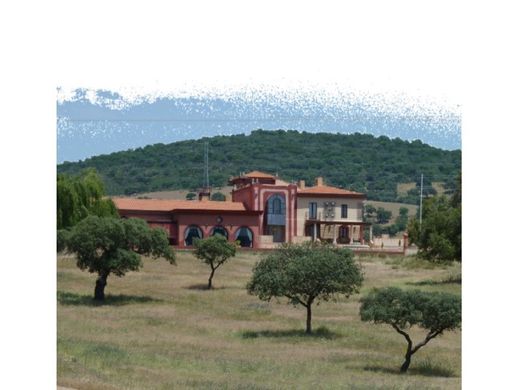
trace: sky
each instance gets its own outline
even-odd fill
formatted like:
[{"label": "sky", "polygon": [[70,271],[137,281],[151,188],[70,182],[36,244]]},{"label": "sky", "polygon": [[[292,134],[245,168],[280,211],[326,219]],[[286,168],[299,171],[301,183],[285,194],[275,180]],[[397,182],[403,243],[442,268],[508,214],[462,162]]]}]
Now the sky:
[{"label": "sky", "polygon": [[279,129],[313,132],[366,133],[410,140],[419,139],[430,145],[446,149],[460,149],[460,114],[455,110],[450,111],[447,107],[404,95],[391,98],[381,95],[356,93],[339,87],[335,89],[319,87],[307,90],[283,89],[272,85],[253,88],[247,87],[237,90],[224,89],[213,91],[206,90],[174,91],[161,95],[142,95],[126,96],[117,92],[102,90],[77,89],[70,91],[58,90],[57,121],[57,162],[80,160],[96,155],[135,148],[157,143],[167,143],[216,135],[247,134],[256,129],[274,130]]},{"label": "sky", "polygon": [[113,19],[122,12],[118,4],[103,5],[103,12],[96,11],[96,7],[63,3],[63,10],[69,17],[59,19],[59,58],[55,70],[57,77],[57,162],[78,160],[91,156],[160,142],[164,143],[210,135],[246,133],[259,128],[341,132],[363,132],[410,140],[419,139],[431,145],[447,149],[461,148],[460,124],[463,73],[460,26],[465,10],[463,6],[451,2],[423,5],[411,1],[385,2],[293,2],[224,2],[175,3],[162,12],[138,3],[125,3],[124,17]]}]

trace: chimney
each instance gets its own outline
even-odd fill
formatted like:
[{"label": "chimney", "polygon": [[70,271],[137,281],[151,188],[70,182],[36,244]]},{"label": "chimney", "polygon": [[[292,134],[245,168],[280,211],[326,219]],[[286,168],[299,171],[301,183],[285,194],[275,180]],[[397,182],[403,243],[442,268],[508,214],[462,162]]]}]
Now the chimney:
[{"label": "chimney", "polygon": [[211,196],[211,192],[209,188],[202,188],[199,192],[199,201],[209,201]]},{"label": "chimney", "polygon": [[305,189],[305,180],[299,180],[298,183],[298,188],[301,189]]},{"label": "chimney", "polygon": [[316,177],[315,182],[315,186],[323,186],[323,177]]}]

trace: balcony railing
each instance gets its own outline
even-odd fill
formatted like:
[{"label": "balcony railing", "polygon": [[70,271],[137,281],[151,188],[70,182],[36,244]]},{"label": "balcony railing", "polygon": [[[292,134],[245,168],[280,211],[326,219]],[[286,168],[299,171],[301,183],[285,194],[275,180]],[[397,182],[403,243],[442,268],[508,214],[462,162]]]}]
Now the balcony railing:
[{"label": "balcony railing", "polygon": [[305,220],[322,220],[322,212],[312,213],[315,215],[310,215],[308,210],[307,212],[306,210],[305,215]]}]

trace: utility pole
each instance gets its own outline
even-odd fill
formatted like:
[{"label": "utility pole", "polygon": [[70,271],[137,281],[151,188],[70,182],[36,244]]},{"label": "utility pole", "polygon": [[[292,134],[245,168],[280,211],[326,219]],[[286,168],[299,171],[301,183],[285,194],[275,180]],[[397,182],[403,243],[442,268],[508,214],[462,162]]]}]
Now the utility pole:
[{"label": "utility pole", "polygon": [[208,189],[209,189],[209,171],[208,152],[208,142],[205,142],[205,146],[204,165],[204,179],[203,188]]},{"label": "utility pole", "polygon": [[420,229],[422,226],[422,208],[423,190],[423,174],[421,174],[421,179],[420,196],[420,210],[419,221]]}]

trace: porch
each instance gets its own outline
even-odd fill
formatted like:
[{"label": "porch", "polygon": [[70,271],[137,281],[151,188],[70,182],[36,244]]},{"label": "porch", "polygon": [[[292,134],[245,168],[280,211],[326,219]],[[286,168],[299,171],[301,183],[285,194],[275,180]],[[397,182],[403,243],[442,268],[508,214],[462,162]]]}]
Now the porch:
[{"label": "porch", "polygon": [[369,243],[372,239],[372,227],[370,223],[362,222],[352,222],[337,220],[309,220],[311,219],[305,221],[305,236],[310,237],[312,241],[325,241],[333,243],[331,244],[354,245],[365,245],[365,232],[368,227],[369,231]]}]

